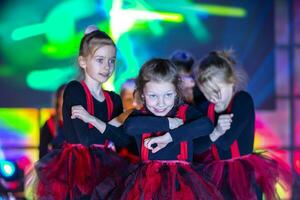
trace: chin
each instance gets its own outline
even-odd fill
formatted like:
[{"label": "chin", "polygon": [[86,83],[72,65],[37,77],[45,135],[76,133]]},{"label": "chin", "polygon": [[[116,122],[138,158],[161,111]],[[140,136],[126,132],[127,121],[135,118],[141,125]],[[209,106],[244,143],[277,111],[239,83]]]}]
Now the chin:
[{"label": "chin", "polygon": [[154,114],[157,116],[166,116],[170,111],[171,110],[167,110],[163,112],[157,112],[153,111],[153,115]]},{"label": "chin", "polygon": [[154,115],[159,116],[166,116],[167,113],[153,113]]}]

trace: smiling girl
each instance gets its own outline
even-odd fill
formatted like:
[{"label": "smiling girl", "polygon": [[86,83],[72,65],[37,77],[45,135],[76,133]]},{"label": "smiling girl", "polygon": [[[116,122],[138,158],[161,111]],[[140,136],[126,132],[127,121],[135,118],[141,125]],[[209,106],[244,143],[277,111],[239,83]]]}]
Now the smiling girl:
[{"label": "smiling girl", "polygon": [[[187,105],[181,103],[179,86],[180,80],[175,65],[169,61],[164,59],[152,59],[143,65],[136,80],[137,85],[136,94],[144,106],[141,110],[137,110],[132,113],[124,123],[125,132],[129,135],[134,136],[139,149],[140,157],[142,161],[131,175],[127,177],[123,184],[117,185],[106,194],[106,197],[103,193],[103,185],[99,185],[96,189],[93,198],[98,200],[103,194],[102,198],[109,199],[201,199],[205,200],[210,199],[222,199],[220,194],[211,183],[207,182],[203,177],[194,171],[190,164],[192,160],[193,150],[193,145],[192,138],[188,138],[184,141],[170,144],[158,152],[153,149],[147,149],[148,138],[157,135],[163,134],[182,125],[184,121],[198,120],[198,131],[204,135],[210,134],[213,129],[211,122],[205,117],[201,117],[201,114]],[[184,137],[185,132],[180,132],[175,134]]]}]

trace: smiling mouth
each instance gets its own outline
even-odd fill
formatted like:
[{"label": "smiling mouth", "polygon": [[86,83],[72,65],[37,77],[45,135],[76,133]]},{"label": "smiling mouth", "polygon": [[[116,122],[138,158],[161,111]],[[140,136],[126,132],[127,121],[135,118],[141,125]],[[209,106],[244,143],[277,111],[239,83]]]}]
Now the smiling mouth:
[{"label": "smiling mouth", "polygon": [[164,109],[160,109],[162,110],[157,109],[153,109],[156,111],[154,112],[161,113],[162,113],[166,111],[168,109],[166,108]]},{"label": "smiling mouth", "polygon": [[99,73],[101,76],[107,77],[111,74],[107,73],[108,74]]}]

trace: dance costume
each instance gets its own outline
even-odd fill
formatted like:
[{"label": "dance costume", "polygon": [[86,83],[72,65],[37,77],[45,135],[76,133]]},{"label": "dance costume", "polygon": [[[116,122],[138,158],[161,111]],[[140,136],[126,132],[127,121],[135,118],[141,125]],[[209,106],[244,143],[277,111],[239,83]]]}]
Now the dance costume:
[{"label": "dance costume", "polygon": [[126,146],[129,142],[128,138],[123,134],[122,129],[107,124],[106,128],[103,134],[97,129],[90,124],[88,124],[79,119],[71,119],[71,107],[77,105],[82,105],[90,114],[95,116],[106,123],[121,113],[123,109],[120,97],[112,92],[103,91],[105,98],[104,102],[100,102],[93,97],[84,81],[79,82],[73,81],[67,85],[64,94],[63,113],[65,142],[62,149],[55,149],[38,161],[35,167],[38,177],[36,192],[38,199],[53,199],[57,200],[64,199],[74,199],[85,198],[89,199],[94,187],[110,175],[118,179],[114,174],[119,174],[129,167],[128,162],[120,157],[108,148],[109,140],[120,146]]},{"label": "dance costume", "polygon": [[[214,183],[222,193],[225,199],[235,200],[251,200],[262,199],[262,191],[266,196],[266,200],[279,199],[275,186],[279,179],[284,181],[287,185],[291,183],[291,175],[287,165],[277,159],[271,158],[264,154],[253,153],[255,116],[252,97],[246,91],[241,91],[236,93],[225,111],[221,113],[216,113],[214,109],[214,104],[210,103],[203,104],[200,109],[206,111],[210,120],[216,125],[218,118],[221,114],[226,114],[233,113],[231,128],[222,136],[213,143],[208,137],[202,137],[195,140],[195,151],[197,155],[195,158],[195,162],[199,169],[205,173]],[[211,144],[211,150],[201,153],[210,146]]]},{"label": "dance costume", "polygon": [[[174,141],[156,153],[153,153],[144,147],[144,139],[170,131],[167,117],[177,117],[186,122],[199,117],[198,113],[186,104],[173,108],[166,117],[157,117],[152,115],[148,110],[144,108],[131,114],[124,124],[124,128],[126,133],[135,137],[139,149],[142,162],[137,165],[137,169],[124,180],[123,184],[114,185],[112,181],[107,181],[107,184],[100,184],[93,194],[93,199],[164,199],[222,199],[221,195],[212,184],[208,182],[191,167],[190,162],[192,160],[193,148],[192,139],[187,138],[187,140],[179,142]],[[212,132],[213,126],[207,118],[202,119],[202,127],[201,132],[206,135]],[[185,131],[180,133],[184,138]],[[108,189],[110,185],[114,189]],[[174,135],[180,134],[176,132]]]},{"label": "dance costume", "polygon": [[55,148],[60,148],[64,140],[63,131],[63,122],[61,121],[58,122],[58,126],[56,123],[56,120],[54,115],[52,115],[45,123],[41,129],[40,132],[41,132],[40,136],[39,151],[39,159],[40,159],[49,152],[49,144],[50,144],[52,149]]}]

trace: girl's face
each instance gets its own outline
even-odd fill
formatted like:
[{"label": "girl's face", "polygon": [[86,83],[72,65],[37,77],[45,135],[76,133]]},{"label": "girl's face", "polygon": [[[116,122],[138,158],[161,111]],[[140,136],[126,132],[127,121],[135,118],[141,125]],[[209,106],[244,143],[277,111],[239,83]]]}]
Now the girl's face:
[{"label": "girl's face", "polygon": [[213,80],[209,80],[204,83],[199,85],[200,90],[202,91],[207,100],[215,104],[220,105],[227,105],[230,101],[233,95],[233,83],[226,83],[225,81],[215,77],[211,79]]},{"label": "girl's face", "polygon": [[97,82],[103,83],[107,81],[114,71],[116,59],[116,50],[114,46],[110,45],[106,45],[97,49],[94,54],[87,57],[88,58],[83,58],[79,60],[80,65],[85,71],[85,76],[86,78],[90,78],[96,81]]},{"label": "girl's face", "polygon": [[174,86],[173,83],[169,82],[157,82],[151,81],[147,83],[146,84],[144,88],[143,93],[143,94],[145,102],[147,109],[157,116],[166,116],[169,112],[174,106],[176,97],[177,94]]}]

